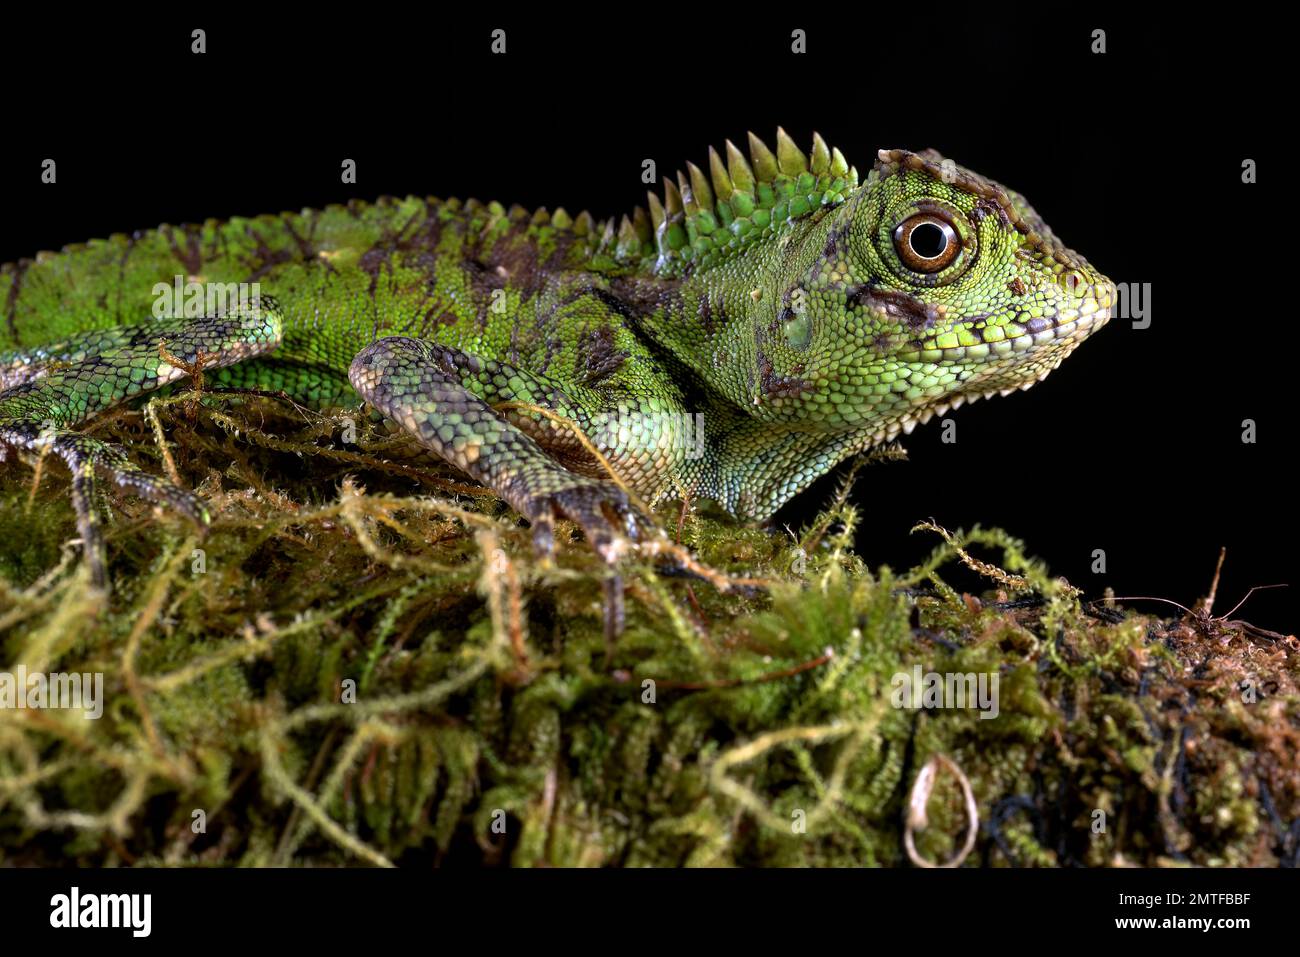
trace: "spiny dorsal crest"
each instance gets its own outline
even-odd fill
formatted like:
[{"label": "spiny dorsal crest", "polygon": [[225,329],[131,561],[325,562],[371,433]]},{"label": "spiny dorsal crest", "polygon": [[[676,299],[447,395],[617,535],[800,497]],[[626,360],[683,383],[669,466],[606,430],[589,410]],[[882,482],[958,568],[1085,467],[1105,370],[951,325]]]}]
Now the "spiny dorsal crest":
[{"label": "spiny dorsal crest", "polygon": [[712,147],[709,151],[709,174],[693,163],[687,163],[687,170],[666,181],[663,198],[648,193],[649,212],[638,206],[629,217],[597,223],[585,212],[575,220],[560,208],[550,218],[551,225],[589,238],[594,252],[625,262],[655,257],[655,270],[661,273],[688,263],[706,265],[755,238],[819,208],[843,202],[847,193],[858,185],[858,174],[838,149],[829,148],[821,136],[814,133],[812,149],[806,155],[782,129],[778,128],[775,153],[752,132],[748,134],[749,159],[728,139],[725,146],[726,160]]},{"label": "spiny dorsal crest", "polygon": [[754,133],[748,133],[749,159],[729,139],[725,145],[726,160],[712,147],[709,151],[709,174],[690,162],[685,173],[678,171],[676,182],[667,179],[662,202],[654,193],[648,194],[649,212],[658,260],[657,269],[661,271],[679,261],[706,265],[724,253],[824,206],[839,204],[858,183],[858,174],[838,149],[829,148],[821,136],[814,132],[811,152],[805,154],[783,130],[778,127],[775,153]]}]

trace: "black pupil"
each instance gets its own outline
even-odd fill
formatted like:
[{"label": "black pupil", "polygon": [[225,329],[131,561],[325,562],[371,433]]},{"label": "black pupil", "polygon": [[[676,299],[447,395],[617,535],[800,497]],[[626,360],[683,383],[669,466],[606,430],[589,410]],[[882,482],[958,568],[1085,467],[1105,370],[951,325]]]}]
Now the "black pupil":
[{"label": "black pupil", "polygon": [[929,222],[925,222],[917,225],[910,233],[909,242],[914,253],[923,258],[930,259],[938,257],[945,251],[947,244],[947,238],[944,230],[936,224]]}]

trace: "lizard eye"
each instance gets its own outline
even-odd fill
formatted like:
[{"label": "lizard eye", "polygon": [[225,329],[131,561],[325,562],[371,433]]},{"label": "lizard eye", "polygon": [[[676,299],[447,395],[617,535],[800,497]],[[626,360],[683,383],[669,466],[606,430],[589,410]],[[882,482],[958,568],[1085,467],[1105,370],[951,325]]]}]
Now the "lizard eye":
[{"label": "lizard eye", "polygon": [[897,253],[907,267],[919,273],[932,273],[940,271],[952,263],[961,248],[961,242],[953,227],[946,219],[931,213],[921,213],[912,216],[900,223],[894,230],[893,241]]}]

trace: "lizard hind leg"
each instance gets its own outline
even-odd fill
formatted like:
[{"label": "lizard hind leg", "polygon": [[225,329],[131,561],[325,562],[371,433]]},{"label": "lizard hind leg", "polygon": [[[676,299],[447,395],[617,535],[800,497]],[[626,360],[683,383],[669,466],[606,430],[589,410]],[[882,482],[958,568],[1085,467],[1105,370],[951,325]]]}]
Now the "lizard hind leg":
[{"label": "lizard hind leg", "polygon": [[282,320],[272,300],[265,299],[221,316],[162,320],[87,333],[32,354],[3,356],[9,368],[27,367],[21,375],[11,375],[0,395],[0,445],[52,453],[66,464],[72,475],[71,494],[84,551],[95,585],[108,587],[97,479],[102,474],[135,495],[170,506],[204,528],[210,519],[207,510],[194,494],[135,465],[122,447],[82,433],[73,428],[95,413],[181,378],[187,372],[162,358],[163,354],[192,368],[224,366],[273,349],[279,341]]},{"label": "lizard hind leg", "polygon": [[348,377],[362,398],[401,426],[422,445],[498,493],[532,524],[535,548],[544,555],[553,551],[553,520],[558,517],[570,518],[582,528],[590,544],[606,562],[615,563],[630,542],[640,539],[645,516],[639,516],[625,493],[616,484],[569,470],[546,453],[535,439],[494,408],[493,404],[523,401],[573,415],[573,402],[552,383],[496,360],[482,358],[425,340],[406,337],[386,337],[367,346],[353,360]]}]

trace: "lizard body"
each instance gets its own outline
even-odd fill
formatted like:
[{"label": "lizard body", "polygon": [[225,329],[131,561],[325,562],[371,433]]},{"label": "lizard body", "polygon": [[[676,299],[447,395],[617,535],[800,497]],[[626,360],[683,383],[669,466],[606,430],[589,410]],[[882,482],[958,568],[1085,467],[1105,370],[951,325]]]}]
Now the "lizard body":
[{"label": "lizard body", "polygon": [[[406,198],[117,235],[0,268],[0,445],[51,449],[71,467],[79,526],[97,581],[105,578],[93,491],[98,473],[205,522],[208,514],[196,496],[136,467],[122,449],[75,431],[89,415],[184,376],[197,363],[222,384],[276,390],[321,408],[355,404],[358,395],[446,460],[493,488],[533,524],[538,547],[549,548],[554,517],[573,518],[608,561],[641,532],[637,512],[561,418],[579,426],[626,485],[648,499],[672,493],[713,498],[743,520],[761,520],[834,465],[964,401],[1038,382],[1110,315],[1115,288],[1080,256],[1061,244],[1022,197],[931,152],[883,151],[865,179],[819,137],[805,154],[780,130],[775,153],[751,134],[748,158],[732,144],[710,154],[708,174],[692,164],[642,209],[618,221],[467,201]],[[183,279],[204,291],[256,284],[254,296],[225,309],[175,308],[159,319],[154,306]]]}]

